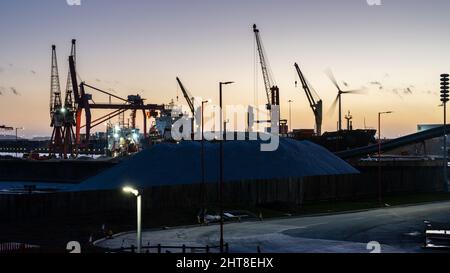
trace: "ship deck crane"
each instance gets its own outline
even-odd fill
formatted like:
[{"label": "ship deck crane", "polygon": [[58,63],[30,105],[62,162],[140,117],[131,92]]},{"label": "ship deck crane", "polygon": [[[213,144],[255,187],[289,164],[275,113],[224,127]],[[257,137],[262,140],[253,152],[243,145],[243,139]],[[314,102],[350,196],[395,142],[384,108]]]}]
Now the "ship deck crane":
[{"label": "ship deck crane", "polygon": [[192,96],[184,86],[179,78],[177,77],[176,79],[179,85],[186,100],[193,116],[194,118],[195,114],[195,110],[194,105],[192,99],[193,98]]},{"label": "ship deck crane", "polygon": [[[194,102],[193,101],[193,97],[184,86],[179,78],[177,76],[177,81],[187,102],[192,114],[191,125],[192,130],[194,130],[195,110]],[[194,134],[194,132],[191,133]],[[193,138],[193,135],[192,136]]]},{"label": "ship deck crane", "polygon": [[315,117],[316,131],[316,133],[319,137],[321,134],[321,129],[322,125],[323,113],[322,115],[323,109],[322,101],[320,98],[316,100],[316,98],[314,97],[310,87],[299,66],[296,62],[294,65],[296,69],[304,90],[306,94],[308,101]]}]

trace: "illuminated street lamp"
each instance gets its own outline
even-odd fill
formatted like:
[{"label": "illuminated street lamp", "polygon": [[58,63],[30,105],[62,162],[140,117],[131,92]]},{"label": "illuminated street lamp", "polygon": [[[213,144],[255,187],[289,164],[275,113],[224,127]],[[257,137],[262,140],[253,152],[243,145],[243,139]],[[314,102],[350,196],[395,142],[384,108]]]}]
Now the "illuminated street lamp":
[{"label": "illuminated street lamp", "polygon": [[289,128],[292,132],[292,125],[291,120],[292,122],[291,109],[291,103],[294,101],[290,100],[288,101],[289,105]]},{"label": "illuminated street lamp", "polygon": [[220,112],[220,143],[219,141],[220,147],[219,162],[220,175],[219,188],[220,216],[220,252],[223,253],[224,251],[224,245],[223,224],[224,226],[223,217],[223,163],[223,142],[224,138],[223,131],[223,118],[222,95],[222,86],[225,85],[229,85],[235,83],[231,81],[227,82],[220,82],[219,84]]},{"label": "illuminated street lamp", "polygon": [[387,111],[385,112],[379,112],[378,115],[378,187],[379,203],[382,204],[382,188],[381,169],[381,115],[387,114],[391,114],[394,112],[392,111]]},{"label": "illuminated street lamp", "polygon": [[201,106],[201,157],[201,170],[203,197],[203,202],[202,207],[203,205],[202,212],[202,220],[203,224],[205,221],[206,205],[207,195],[206,197],[207,189],[205,181],[205,173],[204,144],[204,105],[210,102],[211,100],[209,99],[205,101],[202,101]]},{"label": "illuminated street lamp", "polygon": [[18,141],[18,130],[23,130],[26,128],[20,127],[16,128],[15,129],[15,135],[16,147],[15,151],[16,149],[16,158],[18,155],[17,151],[18,147],[17,143]]},{"label": "illuminated street lamp", "polygon": [[141,253],[142,239],[142,234],[141,225],[142,221],[141,214],[141,205],[142,207],[141,199],[141,195],[138,190],[127,186],[128,187],[124,187],[123,190],[126,193],[130,193],[136,196],[137,198],[137,253]]}]

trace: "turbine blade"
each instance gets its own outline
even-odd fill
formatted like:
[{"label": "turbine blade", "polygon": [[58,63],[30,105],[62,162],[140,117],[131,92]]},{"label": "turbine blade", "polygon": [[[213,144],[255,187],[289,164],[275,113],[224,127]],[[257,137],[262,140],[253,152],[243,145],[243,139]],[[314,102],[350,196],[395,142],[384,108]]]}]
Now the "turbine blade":
[{"label": "turbine blade", "polygon": [[341,89],[338,84],[331,70],[332,69],[327,69],[325,72],[328,77],[336,87],[340,92],[341,90]]},{"label": "turbine blade", "polygon": [[328,112],[327,113],[328,116],[330,116],[335,112],[336,106],[339,100],[339,95],[337,95],[336,98],[332,104]]},{"label": "turbine blade", "polygon": [[354,89],[356,90],[352,90],[342,91],[343,94],[364,94],[366,93],[365,90],[359,89]]}]

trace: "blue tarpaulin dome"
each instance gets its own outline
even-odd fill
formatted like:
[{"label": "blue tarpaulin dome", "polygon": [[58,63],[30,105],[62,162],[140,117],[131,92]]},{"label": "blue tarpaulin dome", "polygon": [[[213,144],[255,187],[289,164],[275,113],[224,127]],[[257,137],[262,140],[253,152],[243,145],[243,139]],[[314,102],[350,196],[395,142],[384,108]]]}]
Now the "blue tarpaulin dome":
[{"label": "blue tarpaulin dome", "polygon": [[[277,150],[270,152],[260,151],[262,141],[228,141],[224,143],[224,181],[229,182],[237,181],[294,178],[329,175],[350,174],[359,173],[356,169],[324,148],[308,141],[298,141],[284,138],[280,138],[280,143]],[[156,145],[133,156],[121,163],[87,180],[71,189],[76,191],[118,189],[126,184],[141,188],[154,186],[184,184],[201,183],[201,142],[183,141],[178,144],[166,143]],[[205,179],[207,183],[216,183],[219,179],[219,143],[205,142]]]}]

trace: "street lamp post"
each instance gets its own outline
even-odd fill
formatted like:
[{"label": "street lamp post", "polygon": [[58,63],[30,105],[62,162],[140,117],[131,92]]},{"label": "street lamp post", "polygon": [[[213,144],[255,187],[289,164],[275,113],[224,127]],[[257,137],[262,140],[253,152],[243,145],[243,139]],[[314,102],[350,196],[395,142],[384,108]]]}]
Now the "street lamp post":
[{"label": "street lamp post", "polygon": [[443,168],[444,174],[444,190],[446,193],[449,189],[448,180],[447,166],[448,168],[447,155],[448,154],[447,147],[447,143],[446,122],[446,105],[449,100],[449,74],[441,74],[441,102],[443,103],[444,113],[444,117],[443,144],[443,158],[444,164]]},{"label": "street lamp post", "polygon": [[290,100],[288,101],[289,105],[289,127],[292,132],[292,127],[291,120],[292,122],[291,111],[291,103],[294,101]]},{"label": "street lamp post", "polygon": [[16,149],[15,148],[16,152],[16,158],[18,155],[18,151],[17,153],[18,147],[18,130],[24,130],[24,128],[22,127],[18,127],[16,128],[15,129],[15,135]]},{"label": "street lamp post", "polygon": [[223,207],[223,143],[224,139],[223,130],[223,113],[222,104],[223,106],[222,99],[222,86],[225,85],[233,84],[235,82],[228,81],[230,82],[220,82],[219,85],[219,92],[220,122],[220,139],[219,146],[220,144],[219,161],[219,174],[220,178],[219,183],[219,192],[220,214],[220,252],[223,253],[224,251],[224,245],[223,224],[224,224],[223,217],[224,210]]},{"label": "street lamp post", "polygon": [[201,116],[201,168],[202,188],[203,194],[202,199],[203,197],[202,204],[203,208],[202,209],[202,221],[204,224],[205,220],[206,207],[207,193],[207,189],[205,181],[205,177],[204,148],[204,106],[205,104],[210,102],[210,100],[206,100],[208,101],[202,101]]},{"label": "street lamp post", "polygon": [[141,227],[142,219],[141,207],[142,207],[141,199],[141,195],[138,190],[131,187],[124,187],[123,190],[124,192],[129,193],[130,193],[136,196],[137,200],[137,248],[137,253],[141,253],[142,239],[142,231]]},{"label": "street lamp post", "polygon": [[394,113],[391,111],[388,111],[384,112],[379,112],[378,115],[378,195],[379,203],[381,206],[382,202],[382,192],[381,165],[381,115],[385,114],[389,114]]}]

